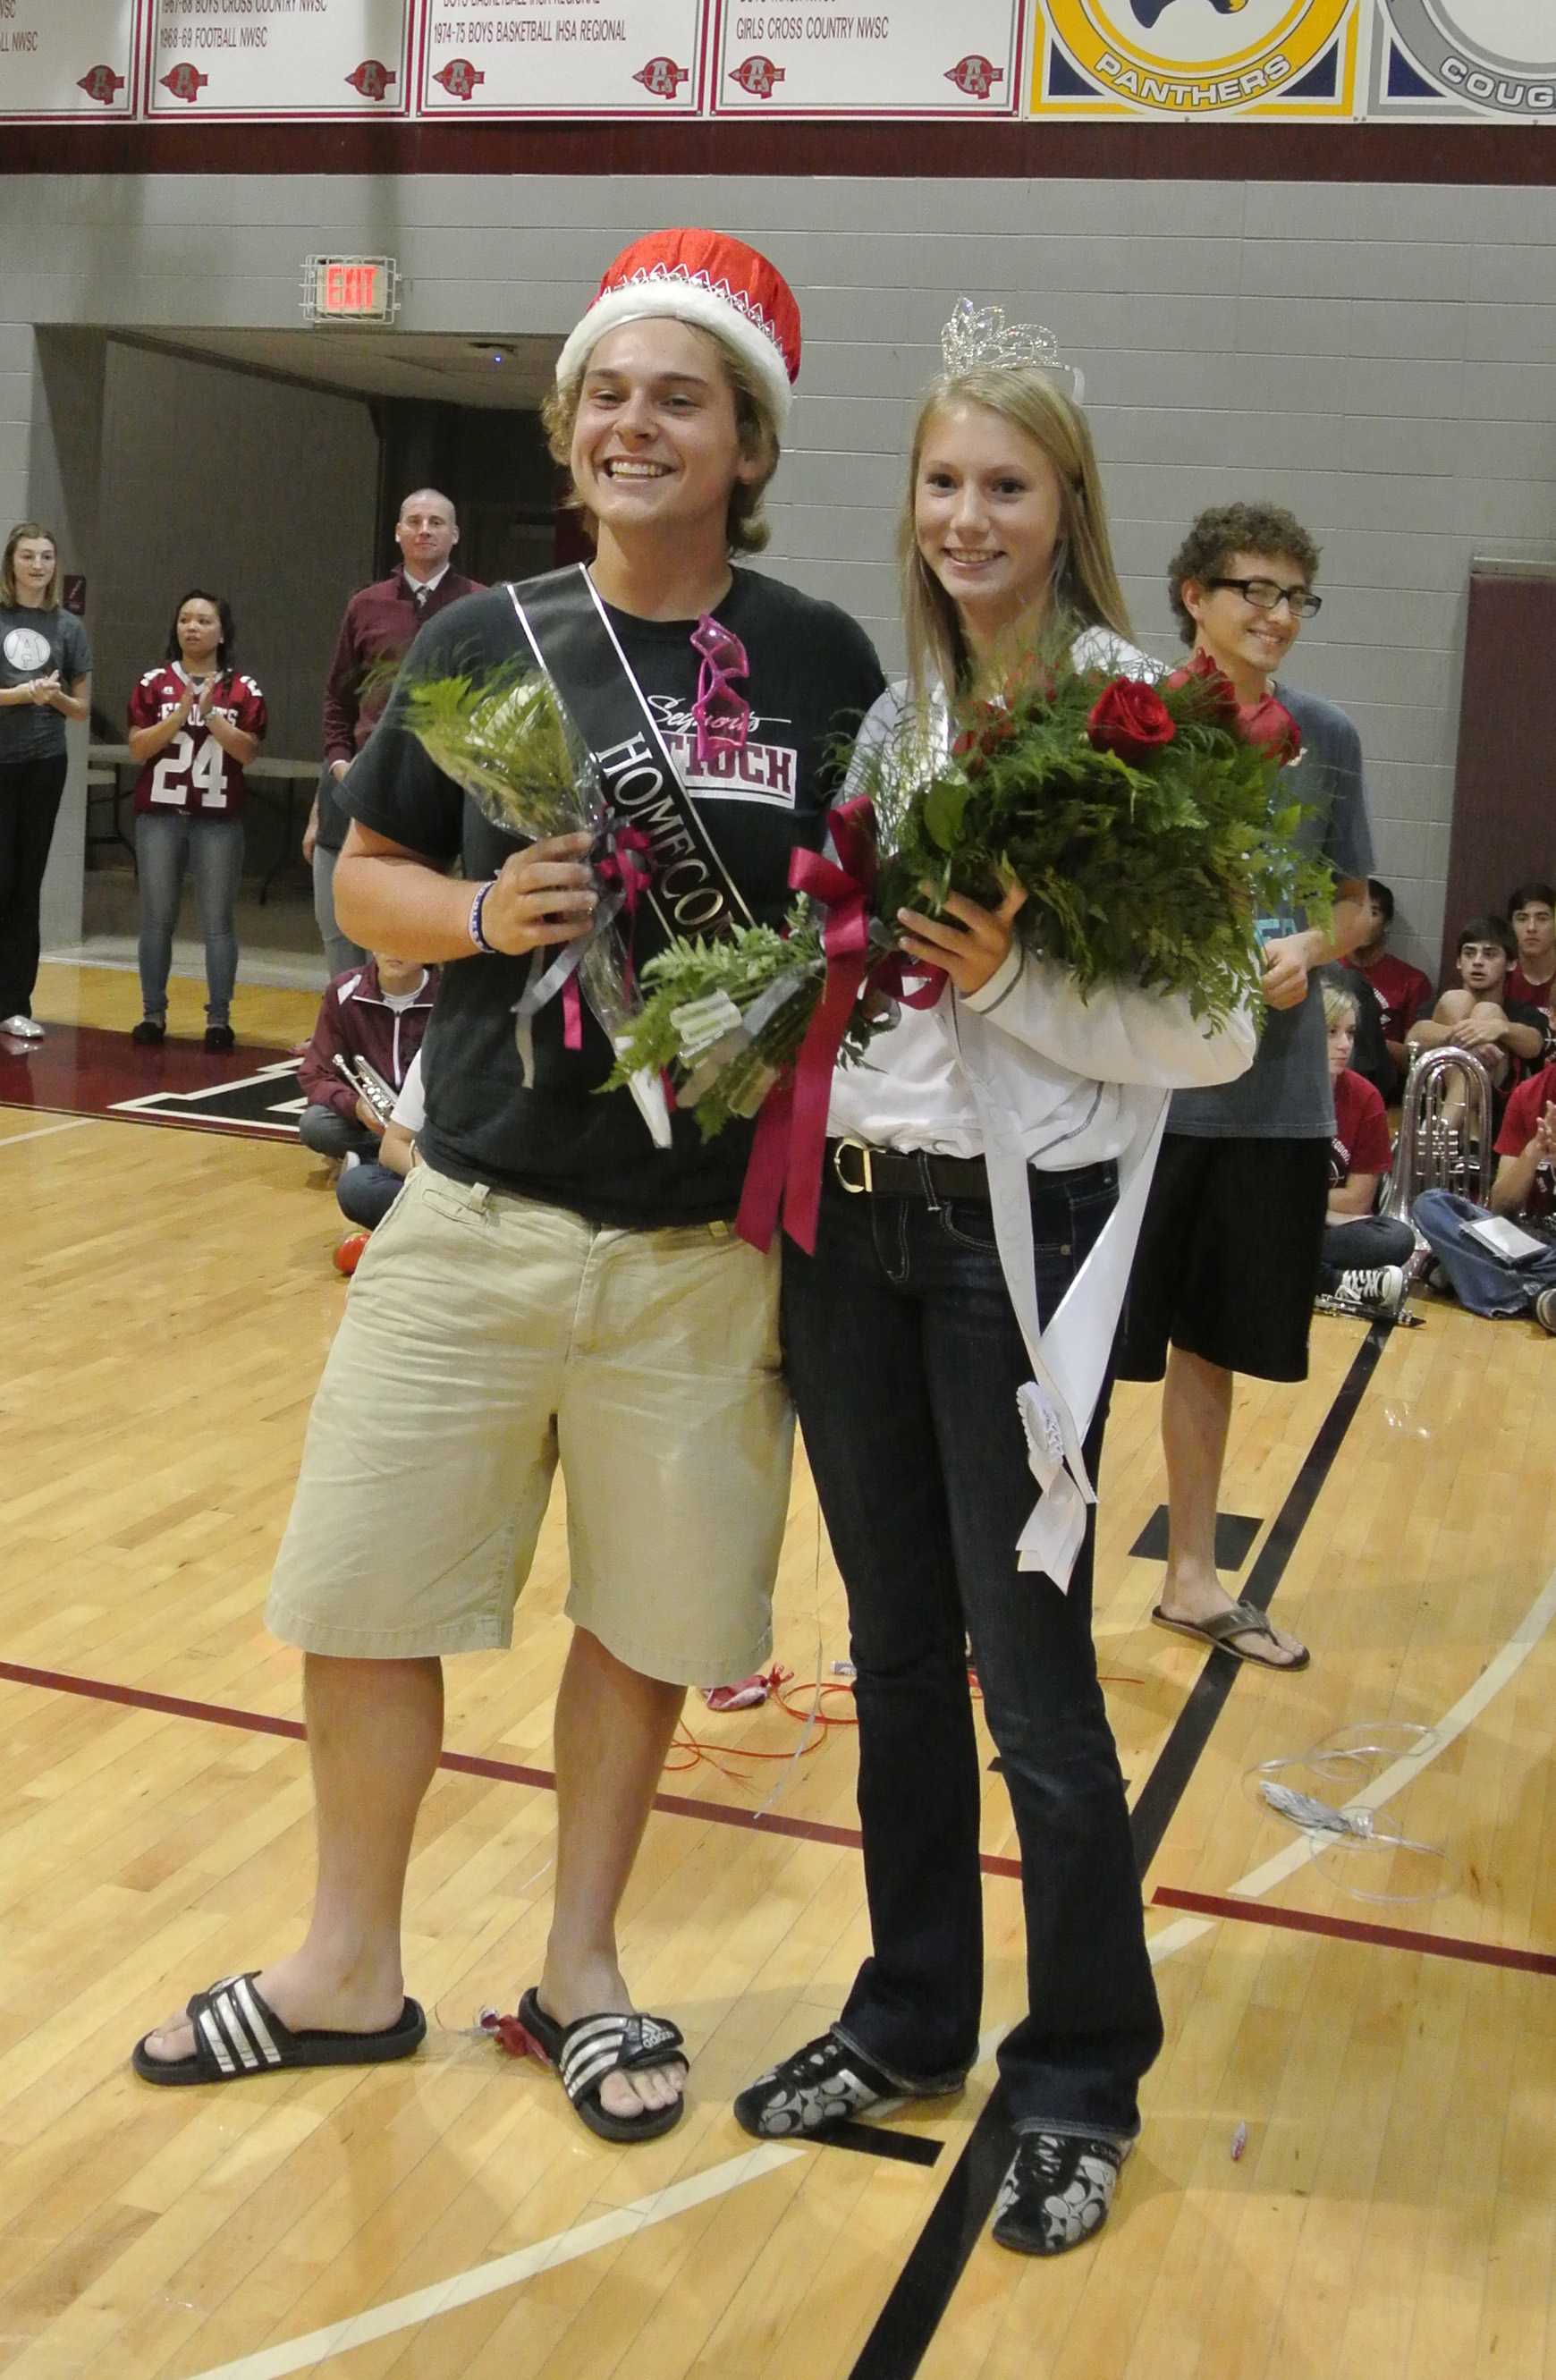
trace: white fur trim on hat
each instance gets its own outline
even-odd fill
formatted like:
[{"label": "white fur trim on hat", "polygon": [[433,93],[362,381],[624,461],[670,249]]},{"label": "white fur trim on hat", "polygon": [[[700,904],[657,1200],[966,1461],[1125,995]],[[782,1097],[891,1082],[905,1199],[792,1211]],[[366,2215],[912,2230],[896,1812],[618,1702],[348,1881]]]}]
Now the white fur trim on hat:
[{"label": "white fur trim on hat", "polygon": [[656,275],[621,285],[598,299],[575,327],[562,348],[555,371],[559,387],[582,371],[595,346],[607,332],[638,319],[674,318],[715,334],[736,351],[754,371],[778,430],[785,425],[793,396],[785,363],[772,336],[741,310],[736,293],[718,294],[710,285],[669,274]]}]

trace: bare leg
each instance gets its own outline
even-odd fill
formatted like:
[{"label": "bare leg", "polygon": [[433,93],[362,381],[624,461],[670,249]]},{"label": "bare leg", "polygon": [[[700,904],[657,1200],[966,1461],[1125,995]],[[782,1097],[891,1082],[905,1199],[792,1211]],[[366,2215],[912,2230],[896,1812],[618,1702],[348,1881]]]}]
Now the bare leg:
[{"label": "bare leg", "polygon": [[[378,2030],[395,2023],[405,1996],[399,1947],[402,1902],[417,1815],[437,1765],[443,1734],[443,1672],[438,1659],[347,1660],[310,1655],[305,1661],[305,1703],[317,1808],[318,1867],[315,1901],[308,1934],[298,1949],[259,1973],[262,1997],[291,2029]],[[149,2055],[177,2059],[192,2051],[192,2029],[182,2012],[148,2038]]]},{"label": "bare leg", "polygon": [[[590,1632],[576,1627],[558,1693],[553,1725],[559,1831],[553,1915],[539,1996],[546,2013],[564,2025],[591,2014],[630,2010],[635,2007],[618,1965],[614,1919],[636,1857],[687,1689],[646,1677],[622,1664]],[[686,2068],[678,2058],[665,2067],[608,2076],[600,2089],[602,2107],[623,2118],[672,2104],[684,2089]]]},{"label": "bare leg", "polygon": [[[1201,1622],[1228,1609],[1234,1599],[1221,1586],[1215,1564],[1215,1523],[1231,1415],[1234,1374],[1173,1346],[1170,1351],[1162,1402],[1162,1438],[1169,1488],[1169,1553],[1161,1607],[1170,1617]],[[1280,1650],[1248,1632],[1240,1632],[1231,1643],[1274,1668],[1287,1667],[1304,1649],[1298,1641],[1277,1629]]]}]

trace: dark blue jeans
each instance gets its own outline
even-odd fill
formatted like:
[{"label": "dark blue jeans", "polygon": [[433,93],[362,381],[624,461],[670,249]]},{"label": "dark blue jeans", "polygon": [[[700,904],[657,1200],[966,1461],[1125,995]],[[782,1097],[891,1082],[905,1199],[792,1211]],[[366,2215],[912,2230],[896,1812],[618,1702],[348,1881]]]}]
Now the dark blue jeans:
[{"label": "dark blue jeans", "polygon": [[[848,1596],[858,1719],[859,1806],[873,1943],[839,2022],[850,2041],[904,2082],[942,2081],[969,2067],[979,2040],[983,1971],[979,1758],[965,1669],[967,1634],[1019,1833],[1027,1937],[1028,2012],[1001,2046],[1000,2066],[1016,2125],[1132,2138],[1138,2130],[1137,2083],[1162,2045],[1123,1782],[1097,1674],[1090,1628],[1094,1526],[1089,1525],[1068,1593],[1015,1567],[1015,1542],[1036,1495],[1015,1401],[1030,1369],[1003,1281],[987,1204],[847,1195],[830,1178],[813,1258],[784,1244],[784,1322],[789,1375],[822,1509]],[[1046,1321],[1104,1223],[1117,1194],[1110,1164],[1030,1179],[1040,1305]],[[1106,1410],[1105,1394],[1086,1447],[1095,1475]]]}]

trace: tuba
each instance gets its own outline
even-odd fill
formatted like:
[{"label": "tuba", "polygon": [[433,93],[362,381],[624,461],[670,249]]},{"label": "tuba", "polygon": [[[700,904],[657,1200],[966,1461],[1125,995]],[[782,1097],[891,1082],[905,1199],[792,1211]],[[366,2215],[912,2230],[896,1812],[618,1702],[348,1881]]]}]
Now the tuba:
[{"label": "tuba", "polygon": [[1449,1043],[1419,1053],[1413,1063],[1404,1087],[1396,1148],[1381,1213],[1410,1223],[1414,1200],[1424,1189],[1447,1189],[1483,1206],[1488,1204],[1493,1173],[1491,1084],[1484,1064],[1474,1052]]}]

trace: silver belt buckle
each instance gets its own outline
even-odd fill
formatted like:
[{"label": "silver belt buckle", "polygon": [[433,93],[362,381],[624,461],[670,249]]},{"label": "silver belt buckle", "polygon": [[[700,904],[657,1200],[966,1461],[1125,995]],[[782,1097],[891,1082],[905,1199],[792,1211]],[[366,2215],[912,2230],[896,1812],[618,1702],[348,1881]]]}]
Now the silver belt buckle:
[{"label": "silver belt buckle", "polygon": [[[840,1185],[850,1195],[862,1195],[872,1192],[872,1152],[868,1144],[845,1136],[834,1147],[833,1157],[833,1170]],[[842,1162],[844,1150],[857,1150],[861,1160],[861,1180],[857,1183],[851,1181],[845,1172]]]}]

